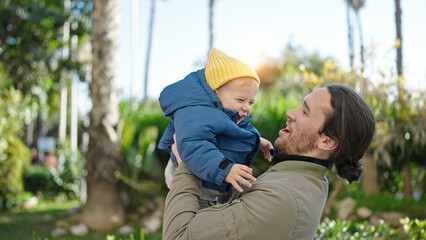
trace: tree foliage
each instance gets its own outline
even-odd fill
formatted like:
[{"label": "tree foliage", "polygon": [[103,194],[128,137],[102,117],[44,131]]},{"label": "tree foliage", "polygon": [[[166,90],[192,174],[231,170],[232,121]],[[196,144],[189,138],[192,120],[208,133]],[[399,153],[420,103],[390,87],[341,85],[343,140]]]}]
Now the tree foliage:
[{"label": "tree foliage", "polygon": [[[15,200],[19,194],[21,194],[23,190],[22,175],[24,170],[24,166],[30,162],[31,155],[30,151],[24,144],[21,139],[23,133],[22,129],[26,120],[29,118],[29,112],[27,99],[22,96],[21,92],[13,88],[5,88],[0,86],[0,210],[4,208],[11,208],[16,204]],[[8,82],[9,80],[3,72],[0,64],[0,82]]]},{"label": "tree foliage", "polygon": [[[35,1],[27,0],[1,0],[0,3],[0,44],[0,62],[3,63],[5,70],[11,78],[14,87],[26,94],[31,90],[32,85],[36,85],[41,81],[47,78],[52,78],[55,82],[59,81],[61,70],[81,70],[81,65],[77,61],[73,61],[70,57],[63,59],[61,55],[61,49],[65,47],[70,47],[70,42],[63,42],[63,26],[66,21],[71,22],[70,32],[70,36],[75,35],[80,38],[87,35],[90,27],[90,22],[89,15],[91,11],[91,3],[87,0],[73,1],[70,11],[64,10],[64,1],[46,0]],[[85,79],[82,73],[80,78]]]},{"label": "tree foliage", "polygon": [[[58,113],[60,104],[60,79],[68,80],[73,74],[83,81],[85,74],[84,62],[76,61],[75,46],[87,42],[91,25],[90,15],[92,7],[91,0],[72,0],[68,10],[64,5],[65,1],[45,0],[36,1],[26,0],[21,1],[15,0],[0,0],[0,56],[0,61],[6,73],[10,78],[9,82],[3,84],[10,85],[21,92],[25,97],[29,96],[31,100],[30,112],[32,121],[26,123],[29,129],[26,144],[32,145],[38,134],[45,135],[54,130],[59,121]],[[63,55],[64,49],[72,49],[71,54]],[[69,41],[64,41],[64,33],[70,36]],[[70,28],[63,28],[67,21]],[[71,47],[71,38],[76,44]],[[34,133],[33,128],[39,130]]]}]

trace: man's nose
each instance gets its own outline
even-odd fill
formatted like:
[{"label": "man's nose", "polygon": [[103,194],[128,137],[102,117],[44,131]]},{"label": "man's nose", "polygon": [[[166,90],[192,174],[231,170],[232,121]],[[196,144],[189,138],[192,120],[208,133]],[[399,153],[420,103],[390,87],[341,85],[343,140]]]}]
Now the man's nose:
[{"label": "man's nose", "polygon": [[286,117],[291,121],[294,121],[295,119],[295,114],[294,114],[296,109],[293,109],[291,110],[286,113]]}]

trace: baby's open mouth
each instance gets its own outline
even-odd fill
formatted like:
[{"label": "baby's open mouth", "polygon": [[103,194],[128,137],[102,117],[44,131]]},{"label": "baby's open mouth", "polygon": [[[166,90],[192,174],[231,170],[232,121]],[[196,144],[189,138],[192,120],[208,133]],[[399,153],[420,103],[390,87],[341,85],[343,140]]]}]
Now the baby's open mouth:
[{"label": "baby's open mouth", "polygon": [[239,123],[245,119],[247,117],[244,115],[239,115],[237,123]]}]

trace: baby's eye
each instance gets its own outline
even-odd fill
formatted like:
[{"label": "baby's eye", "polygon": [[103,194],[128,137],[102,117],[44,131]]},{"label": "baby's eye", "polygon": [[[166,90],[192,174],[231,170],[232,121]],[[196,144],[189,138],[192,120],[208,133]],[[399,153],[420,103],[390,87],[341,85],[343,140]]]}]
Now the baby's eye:
[{"label": "baby's eye", "polygon": [[304,115],[307,115],[307,112],[304,110],[302,111]]}]

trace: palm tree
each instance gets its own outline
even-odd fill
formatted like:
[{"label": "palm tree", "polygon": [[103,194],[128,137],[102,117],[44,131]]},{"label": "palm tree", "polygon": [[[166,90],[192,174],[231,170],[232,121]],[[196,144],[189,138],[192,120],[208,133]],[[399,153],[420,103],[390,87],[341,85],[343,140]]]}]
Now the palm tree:
[{"label": "palm tree", "polygon": [[358,32],[360,40],[360,52],[361,70],[361,74],[363,73],[365,60],[364,59],[364,48],[363,39],[362,26],[360,18],[359,11],[364,5],[365,4],[365,0],[345,0],[347,4],[347,15],[348,33],[349,55],[350,65],[351,69],[354,69],[354,57],[355,51],[354,53],[353,35],[351,19],[350,15],[351,9],[354,10],[356,18],[358,28]]},{"label": "palm tree", "polygon": [[87,203],[84,205],[81,220],[85,224],[90,228],[95,230],[108,231],[122,224],[125,217],[124,207],[122,206],[114,174],[119,169],[124,160],[118,149],[120,141],[119,126],[119,113],[118,109],[119,99],[119,92],[115,85],[116,77],[115,65],[116,67],[117,31],[117,27],[119,0],[113,0],[106,1],[100,0],[93,0],[92,52],[93,54],[92,71],[92,80],[89,84],[92,103],[92,109],[90,113],[90,123],[89,132],[90,140],[88,150],[86,154],[87,162],[86,168],[87,172]]},{"label": "palm tree", "polygon": [[[402,12],[401,9],[400,0],[395,0],[395,13],[396,35],[396,44],[395,44],[397,52],[396,64],[397,70],[397,79],[398,99],[397,97],[398,103],[398,107],[402,109],[407,109],[406,106],[407,99],[404,88],[404,80],[402,60],[403,56],[402,55],[402,26],[401,21],[402,23],[401,16]],[[407,198],[411,197],[413,192],[411,184],[411,162],[409,159],[404,162],[403,166],[404,182],[404,197]],[[396,120],[399,122],[400,119]]]}]

